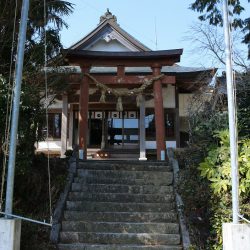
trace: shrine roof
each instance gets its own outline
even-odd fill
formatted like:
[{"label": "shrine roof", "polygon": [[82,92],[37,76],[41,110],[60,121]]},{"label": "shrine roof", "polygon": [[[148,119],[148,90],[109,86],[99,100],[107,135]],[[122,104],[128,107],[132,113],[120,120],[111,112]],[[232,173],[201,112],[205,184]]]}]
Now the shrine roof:
[{"label": "shrine roof", "polygon": [[101,58],[105,57],[112,58],[155,58],[155,57],[159,58],[171,56],[178,56],[182,55],[183,51],[183,49],[164,50],[152,51],[138,51],[134,52],[128,51],[124,52],[117,52],[110,51],[112,52],[102,51],[90,51],[84,50],[68,49],[64,49],[63,52],[66,56],[66,58],[71,56],[78,57],[94,58],[96,57]]},{"label": "shrine roof", "polygon": [[130,50],[137,51],[149,51],[151,50],[137,39],[131,35],[122,28],[120,26],[117,22],[117,19],[115,15],[113,15],[107,8],[107,12],[104,15],[100,17],[100,21],[97,27],[84,37],[80,40],[71,46],[69,49],[73,49],[90,50],[91,46],[97,42],[98,40],[103,39],[107,41],[105,42],[108,42],[113,39],[118,39],[120,43],[122,40],[125,45],[126,43],[125,47],[130,48]]},{"label": "shrine roof", "polygon": [[129,51],[123,52],[118,51],[114,52],[100,51],[73,50],[72,50],[67,49],[63,51],[65,61],[69,63],[69,65],[78,65],[101,66],[110,67],[120,65],[127,67],[151,67],[155,65],[159,66],[172,65],[175,63],[180,61],[180,57],[183,51],[182,49],[169,50],[149,51],[137,51],[133,52]]}]

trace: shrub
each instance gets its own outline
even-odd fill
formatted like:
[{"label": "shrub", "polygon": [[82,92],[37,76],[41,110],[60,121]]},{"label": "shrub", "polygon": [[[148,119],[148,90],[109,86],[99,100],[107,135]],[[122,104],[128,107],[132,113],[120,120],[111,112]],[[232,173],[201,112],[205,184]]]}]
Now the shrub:
[{"label": "shrub", "polygon": [[[202,177],[210,181],[211,197],[210,201],[212,212],[211,222],[212,228],[212,234],[213,236],[210,242],[211,248],[209,249],[221,249],[222,241],[222,223],[231,221],[231,172],[230,155],[229,132],[228,130],[223,130],[215,133],[214,137],[219,141],[219,145],[211,145],[206,158],[200,163],[199,168]],[[250,149],[250,139],[245,139],[239,142],[238,148],[239,158],[238,156],[239,168],[239,189],[241,213],[249,217],[250,215]]]}]

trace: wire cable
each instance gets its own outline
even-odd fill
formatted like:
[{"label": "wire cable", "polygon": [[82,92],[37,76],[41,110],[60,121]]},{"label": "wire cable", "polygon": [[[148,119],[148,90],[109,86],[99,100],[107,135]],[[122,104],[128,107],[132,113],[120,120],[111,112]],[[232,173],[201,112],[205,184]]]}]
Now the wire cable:
[{"label": "wire cable", "polygon": [[17,9],[18,4],[17,0],[15,2],[14,22],[13,25],[12,39],[11,54],[10,59],[9,76],[7,90],[7,105],[5,127],[5,138],[3,148],[4,157],[3,160],[3,166],[1,182],[0,203],[0,211],[2,211],[3,198],[6,169],[7,158],[9,145],[10,130],[11,118],[11,114],[13,98],[13,92],[14,86],[12,78],[12,69],[13,65],[14,49],[15,37],[16,29]]}]

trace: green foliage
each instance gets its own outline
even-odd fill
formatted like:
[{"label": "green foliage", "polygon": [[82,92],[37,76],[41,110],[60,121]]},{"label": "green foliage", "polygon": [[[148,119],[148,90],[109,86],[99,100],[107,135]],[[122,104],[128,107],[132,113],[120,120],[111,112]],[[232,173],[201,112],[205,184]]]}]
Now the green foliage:
[{"label": "green foliage", "polygon": [[[8,91],[6,81],[2,75],[0,75],[0,139],[4,136],[5,126],[5,117],[6,111],[7,99],[7,95]],[[1,139],[0,141],[0,145],[2,145],[3,141]],[[1,153],[1,149],[0,151]]]},{"label": "green foliage", "polygon": [[188,250],[197,250],[197,247],[193,245],[190,245],[188,248]]},{"label": "green foliage", "polygon": [[[216,145],[208,150],[208,155],[200,165],[199,169],[201,172],[201,176],[207,178],[211,183],[211,188],[215,195],[225,195],[231,188],[231,172],[229,138],[229,130],[223,130],[216,133],[215,137],[219,139],[220,143],[219,147]],[[239,164],[239,172],[240,180],[239,191],[241,195],[249,195],[250,193],[250,140],[246,139],[239,143],[239,156],[238,160]]]},{"label": "green foliage", "polygon": [[[189,163],[185,162],[185,172],[190,171],[190,177],[187,173],[183,181],[182,195],[193,186],[193,192],[197,195],[194,197],[187,195],[188,200],[191,199],[196,211],[199,207],[199,203],[195,202],[202,189],[194,184],[194,178],[201,180],[208,185],[203,188],[204,195],[201,198],[202,202],[206,200],[208,210],[205,217],[208,220],[209,234],[204,242],[200,243],[195,237],[193,242],[197,247],[197,249],[222,249],[222,223],[232,221],[231,182],[231,172],[229,140],[228,123],[228,116],[224,102],[218,103],[214,107],[212,101],[203,106],[204,108],[189,113],[190,139],[191,149],[196,151],[197,164],[191,168]],[[239,175],[240,179],[239,185],[240,201],[240,213],[250,219],[250,154],[250,140],[249,136],[250,130],[250,111],[249,73],[237,74],[237,95],[238,113],[237,111],[239,137],[238,150]],[[198,223],[192,225],[192,220],[189,219],[189,223],[193,226],[193,231],[198,235],[202,233]],[[184,208],[187,214],[191,214],[188,208]],[[197,170],[196,174],[191,170],[193,167]],[[204,102],[201,98],[197,100],[200,103]],[[191,157],[187,154],[185,154],[186,159]]]},{"label": "green foliage", "polygon": [[222,112],[215,110],[216,111],[207,110],[203,110],[205,111],[195,113],[190,115],[189,120],[190,125],[191,129],[190,134],[190,139],[192,143],[192,145],[194,145],[207,148],[207,147],[210,143],[214,143],[218,140],[213,136],[215,130],[216,131],[222,129],[224,129],[228,127],[228,116],[227,112]]},{"label": "green foliage", "polygon": [[248,138],[250,133],[250,87],[249,89],[250,83],[250,72],[247,72],[243,74],[240,74],[237,80],[237,92],[238,112],[239,135],[241,137]]},{"label": "green foliage", "polygon": [[[45,120],[45,111],[43,107],[40,102],[40,98],[38,94],[36,95],[32,87],[28,84],[23,83],[22,90],[20,101],[22,105],[20,107],[20,114],[18,131],[17,154],[17,168],[24,169],[29,166],[32,162],[34,155],[34,149],[35,142],[44,139],[40,132]],[[5,140],[5,129],[7,100],[8,86],[6,82],[1,77],[0,82],[0,144],[3,144]]]},{"label": "green foliage", "polygon": [[[206,12],[198,17],[202,21],[209,20],[209,23],[213,25],[222,25],[223,21],[223,15],[221,11],[221,7],[220,3],[222,3],[218,0],[209,0],[211,1],[203,0],[197,0],[193,3],[192,3],[190,7],[191,9],[200,13],[204,12]],[[233,8],[231,15],[233,14],[236,15],[240,15],[244,10],[244,8],[239,0],[235,0],[233,1],[229,1],[229,5]],[[238,18],[235,18],[234,23],[234,27],[238,27],[242,28],[244,23],[244,21]]]},{"label": "green foliage", "polygon": [[[23,215],[29,218],[33,218],[42,221],[45,219],[48,223],[50,214],[49,207],[49,198],[47,162],[47,157],[42,154],[33,157],[33,160],[30,165],[25,168],[17,168],[15,181],[14,200],[14,209],[15,213]],[[28,222],[24,222],[22,225],[21,250],[46,249],[56,249],[51,245],[49,243],[49,235],[51,228],[38,225]],[[67,174],[67,161],[60,159],[54,158],[50,160],[51,187],[52,209],[54,210],[57,200],[65,185]]]},{"label": "green foliage", "polygon": [[211,213],[210,202],[209,202],[211,195],[209,187],[209,181],[201,177],[199,171],[197,167],[203,158],[202,151],[196,148],[191,148],[189,149],[185,149],[185,151],[176,151],[176,155],[179,163],[180,169],[178,181],[178,192],[181,196],[184,204],[184,210],[188,223],[188,229],[191,240],[192,246],[190,249],[206,249],[206,244],[210,236],[210,219]]},{"label": "green foliage", "polygon": [[[59,54],[62,47],[60,39],[59,32],[63,27],[68,27],[63,18],[73,12],[73,6],[70,2],[59,0],[47,0],[45,9],[46,13],[46,22],[44,19],[44,2],[39,0],[30,0],[29,18],[27,26],[27,40],[25,44],[24,66],[23,70],[22,89],[20,103],[20,109],[18,133],[17,158],[17,166],[23,170],[30,165],[34,156],[34,145],[36,141],[42,140],[41,129],[45,122],[45,113],[44,106],[41,101],[44,97],[45,86],[44,75],[41,69],[44,65],[45,39],[46,34],[47,59],[54,58],[50,63],[50,66],[56,66],[59,62],[54,57]],[[16,42],[18,34],[18,26],[21,14],[22,1],[11,0],[9,1],[0,1],[1,18],[0,19],[0,59],[1,57],[0,69],[0,146],[4,143],[8,144],[5,140],[5,130],[6,118],[8,121],[7,113],[7,109],[11,104],[9,97],[12,91],[12,87],[8,82],[12,83],[14,76],[15,56],[11,58],[13,48],[13,55],[15,55],[17,46]],[[48,93],[55,95],[65,90],[65,75],[51,74],[47,75],[48,83]],[[13,30],[15,11],[17,6],[16,30]],[[12,48],[12,37],[15,41]],[[10,69],[13,71],[10,76]]]},{"label": "green foliage", "polygon": [[[29,16],[29,21],[27,27],[27,40],[25,48],[25,54],[24,71],[28,71],[32,68],[43,65],[44,55],[44,38],[46,32],[47,40],[47,56],[49,59],[57,55],[62,47],[60,40],[59,31],[64,27],[68,26],[62,17],[67,16],[72,13],[73,5],[69,2],[61,0],[46,0],[46,24],[44,20],[44,2],[40,0],[30,0]],[[18,27],[21,14],[22,0],[9,0],[7,1],[0,1],[1,18],[0,19],[0,56],[1,60],[0,69],[0,74],[8,75],[11,59],[12,41],[13,35],[15,39],[14,48],[14,54],[15,56],[18,33]],[[17,11],[16,30],[13,34],[13,27],[14,26],[16,2],[17,2]]]},{"label": "green foliage", "polygon": [[[55,58],[61,50],[62,46],[60,39],[59,32],[63,27],[68,27],[63,18],[73,12],[73,6],[70,2],[59,0],[47,0],[45,9],[47,18],[45,23],[44,16],[44,2],[39,0],[30,0],[29,18],[27,26],[27,40],[25,46],[25,50],[23,74],[19,124],[18,137],[18,157],[27,157],[27,164],[32,153],[34,153],[34,143],[42,137],[40,131],[45,119],[45,115],[44,108],[41,104],[41,100],[44,96],[45,83],[44,82],[44,75],[41,69],[44,64],[45,33],[46,35],[47,59]],[[1,57],[0,69],[0,147],[4,142],[5,124],[7,111],[7,107],[10,106],[10,100],[8,97],[12,90],[12,86],[9,86],[8,82],[13,82],[13,75],[16,57],[11,58],[13,48],[13,55],[15,55],[17,46],[16,42],[18,34],[18,26],[21,14],[22,1],[11,0],[9,1],[0,1],[1,18],[0,19],[0,59]],[[52,74],[48,76],[48,88],[53,94],[57,94],[66,89],[65,84],[61,84],[65,78],[63,74],[59,77]],[[17,8],[16,30],[13,30],[15,13],[16,6]],[[57,60],[51,60],[51,66],[57,66]],[[12,38],[15,38],[15,41],[12,48]],[[12,75],[8,75],[12,69]]]},{"label": "green foliage", "polygon": [[[191,4],[190,9],[191,9],[200,13],[203,13],[199,16],[199,20],[204,21],[208,20],[210,25],[218,25],[222,26],[223,22],[223,14],[221,8],[221,1],[217,0],[196,0]],[[244,10],[243,1],[237,0],[231,0],[233,1],[228,1],[229,5],[231,8],[230,15],[233,16],[233,20],[232,25],[235,28],[240,28],[242,31],[243,37],[242,42],[248,45],[248,56],[250,59],[250,46],[249,48],[250,42],[250,18],[242,19],[240,16]],[[250,2],[249,0],[247,1]]]},{"label": "green foliage", "polygon": [[[14,201],[15,211],[27,216],[39,219],[44,219],[44,214],[48,215],[48,187],[47,164],[46,157],[36,156],[34,149],[35,142],[42,139],[41,129],[45,122],[45,113],[44,106],[41,101],[44,97],[45,84],[43,70],[45,55],[45,33],[46,37],[47,58],[50,62],[50,67],[56,67],[60,62],[56,57],[59,53],[62,47],[59,32],[63,27],[68,27],[63,18],[72,13],[73,5],[69,2],[61,0],[46,0],[46,24],[44,18],[44,5],[43,1],[37,0],[30,0],[30,7],[27,28],[27,37],[25,45],[24,65],[23,69],[22,88],[20,103],[16,164],[15,192]],[[0,65],[0,147],[1,149],[3,143],[9,144],[5,140],[5,123],[7,116],[7,108],[10,104],[10,100],[7,96],[11,93],[12,89],[8,82],[13,82],[17,45],[17,41],[22,2],[21,0],[0,1],[0,56],[1,60]],[[57,94],[66,89],[65,88],[64,74],[60,78],[54,74],[48,74],[48,94]],[[63,166],[64,175],[59,173],[60,166],[55,170],[52,163],[52,199],[57,196],[64,183],[66,166]],[[40,248],[35,246],[34,242],[41,247],[42,243],[37,240],[31,241],[31,239],[35,232],[28,231],[33,226],[27,226],[22,234],[22,249],[49,249],[48,247]],[[2,172],[3,152],[0,150],[0,172]],[[14,18],[16,4],[17,2],[17,19]],[[30,241],[29,248],[24,245]],[[12,47],[12,37],[15,40]],[[26,236],[27,242],[23,240]],[[17,28],[14,30],[14,23]],[[39,235],[36,235],[40,240]],[[10,68],[12,72],[10,75]]]},{"label": "green foliage", "polygon": [[[219,145],[212,145],[208,151],[207,157],[200,164],[198,169],[200,170],[201,176],[210,181],[210,187],[212,192],[210,200],[213,214],[212,219],[211,217],[212,231],[214,237],[210,243],[212,248],[210,249],[221,249],[222,241],[221,227],[223,222],[229,222],[231,218],[231,174],[230,155],[229,132],[228,130],[222,130],[215,133],[214,137],[219,140]],[[250,190],[250,139],[245,139],[239,142],[238,149],[239,155],[238,159],[239,167],[239,190],[242,213],[246,215],[250,216],[250,208],[249,204]]]}]

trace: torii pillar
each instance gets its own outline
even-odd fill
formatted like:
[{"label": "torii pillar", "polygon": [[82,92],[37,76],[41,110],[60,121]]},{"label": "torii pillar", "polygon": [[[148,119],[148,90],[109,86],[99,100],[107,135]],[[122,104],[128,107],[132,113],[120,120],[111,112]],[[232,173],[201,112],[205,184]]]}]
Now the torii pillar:
[{"label": "torii pillar", "polygon": [[88,73],[90,69],[90,66],[84,66],[80,65],[83,76],[80,86],[79,113],[79,150],[83,150],[83,160],[87,160],[87,142],[88,124],[88,112],[89,92],[89,80],[85,73]]},{"label": "torii pillar", "polygon": [[[163,103],[162,90],[162,86],[161,79],[155,81],[153,86],[154,96],[155,114],[155,118],[156,138],[157,158],[157,160],[162,160],[161,153],[163,150],[164,154],[164,159],[165,157],[166,152],[165,133],[165,125],[164,112]],[[152,68],[153,76],[157,76],[161,74],[161,65],[156,64],[152,66]]]}]

